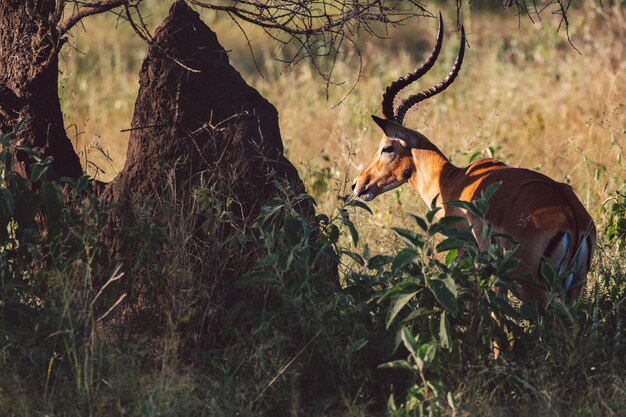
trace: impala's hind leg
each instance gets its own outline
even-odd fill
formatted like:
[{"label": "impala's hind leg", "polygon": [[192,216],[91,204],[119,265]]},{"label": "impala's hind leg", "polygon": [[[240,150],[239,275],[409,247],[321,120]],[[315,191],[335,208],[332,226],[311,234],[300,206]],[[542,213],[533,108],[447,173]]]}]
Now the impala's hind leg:
[{"label": "impala's hind leg", "polygon": [[546,249],[544,262],[550,262],[553,266],[558,276],[562,277],[563,272],[567,273],[560,283],[547,283],[550,285],[563,290],[569,299],[573,299],[577,297],[580,290],[580,287],[585,280],[587,272],[589,268],[592,248],[591,237],[586,235],[580,236],[578,245],[568,232],[564,232],[550,241]]},{"label": "impala's hind leg", "polygon": [[577,249],[573,262],[573,270],[566,279],[564,285],[568,299],[574,299],[578,297],[581,287],[584,283],[590,266],[591,256],[593,248],[593,240],[591,236],[583,236]]}]

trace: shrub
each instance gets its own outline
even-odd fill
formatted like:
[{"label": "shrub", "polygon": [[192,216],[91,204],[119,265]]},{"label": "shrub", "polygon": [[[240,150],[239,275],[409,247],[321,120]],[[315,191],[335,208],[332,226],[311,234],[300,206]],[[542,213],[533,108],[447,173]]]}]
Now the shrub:
[{"label": "shrub", "polygon": [[[108,213],[91,191],[87,177],[49,181],[50,160],[15,144],[12,133],[0,136],[2,173],[0,192],[0,362],[4,370],[0,385],[0,411],[11,416],[41,413],[69,415],[379,415],[410,416],[433,415],[620,415],[625,411],[623,322],[626,315],[623,249],[615,232],[624,214],[614,206],[596,257],[600,264],[590,273],[588,291],[576,303],[564,303],[554,271],[544,268],[550,291],[548,306],[522,305],[496,297],[493,286],[506,287],[512,294],[525,279],[514,275],[516,245],[485,222],[479,243],[470,230],[458,230],[456,218],[438,218],[434,206],[424,217],[412,216],[415,228],[392,228],[404,245],[394,253],[373,254],[351,220],[355,210],[371,211],[364,203],[344,195],[331,215],[304,216],[299,207],[312,200],[277,182],[278,195],[265,204],[257,217],[242,219],[232,212],[233,199],[208,184],[197,187],[191,202],[182,203],[171,189],[131,212],[120,232],[135,255],[120,272],[102,252],[97,240]],[[30,184],[11,170],[13,156],[18,150],[34,160]],[[474,202],[452,202],[484,221],[493,187]],[[494,341],[501,353],[493,358]]]}]

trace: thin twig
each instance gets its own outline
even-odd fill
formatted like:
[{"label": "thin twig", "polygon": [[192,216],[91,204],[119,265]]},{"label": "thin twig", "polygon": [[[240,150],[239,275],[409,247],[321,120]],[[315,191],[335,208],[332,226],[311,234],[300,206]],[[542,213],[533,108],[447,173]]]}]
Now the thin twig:
[{"label": "thin twig", "polygon": [[262,396],[273,384],[291,365],[312,343],[317,337],[321,334],[322,330],[319,330],[303,348],[285,365],[284,365],[272,379],[263,389],[257,396],[256,398],[249,403],[248,407],[251,407],[255,402],[259,400]]},{"label": "thin twig", "polygon": [[[105,12],[128,3],[128,0],[103,0],[101,1],[97,1],[85,4],[80,7],[68,18],[59,25],[59,32],[61,37],[65,34],[73,27],[84,18],[88,16]],[[61,7],[58,4],[57,7]]]},{"label": "thin twig", "polygon": [[118,298],[118,299],[101,317],[96,320],[96,322],[99,322],[108,316],[114,309],[117,305],[118,305],[126,298],[127,294],[125,293]]},{"label": "thin twig", "polygon": [[120,130],[121,134],[123,132],[127,132],[139,130],[154,128],[166,127],[168,125],[166,124],[153,124],[155,125],[150,125],[133,127]]},{"label": "thin twig", "polygon": [[91,308],[105,289],[112,283],[120,279],[124,276],[124,272],[119,272],[122,266],[120,263],[115,269],[112,275],[109,279],[100,289],[94,298],[91,303]]}]

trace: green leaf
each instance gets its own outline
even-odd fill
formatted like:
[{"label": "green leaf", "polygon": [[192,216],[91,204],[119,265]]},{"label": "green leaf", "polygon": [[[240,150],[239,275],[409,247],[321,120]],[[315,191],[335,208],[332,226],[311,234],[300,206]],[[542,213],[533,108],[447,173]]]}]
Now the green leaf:
[{"label": "green leaf", "polygon": [[479,151],[476,152],[470,156],[469,160],[469,164],[471,164],[481,158],[483,154]]},{"label": "green leaf", "polygon": [[482,198],[477,200],[473,201],[473,203],[478,210],[482,213],[482,217],[484,218],[487,214],[489,210],[489,205],[488,200]]},{"label": "green leaf", "polygon": [[507,316],[515,318],[519,316],[518,311],[512,307],[508,299],[502,298],[501,296],[497,296],[493,293],[493,298],[491,301],[493,304],[492,311],[499,317]]},{"label": "green leaf", "polygon": [[517,269],[521,262],[521,260],[513,256],[507,256],[498,266],[497,275],[503,275],[508,274],[513,272]]},{"label": "green leaf", "polygon": [[429,343],[425,343],[420,346],[417,352],[417,356],[423,361],[423,368],[426,369],[433,361],[436,354],[436,346]]},{"label": "green leaf", "polygon": [[75,190],[78,194],[79,193],[83,192],[89,185],[89,177],[85,175],[82,175],[78,180],[75,186]]},{"label": "green leaf", "polygon": [[363,258],[358,254],[354,252],[348,251],[341,251],[341,255],[345,255],[349,257],[355,261],[355,262],[361,266],[364,266],[365,264]]},{"label": "green leaf", "polygon": [[332,251],[331,245],[326,241],[319,249],[313,260],[311,264],[311,269],[315,270],[316,265],[318,261],[322,256],[326,255],[326,257],[336,263],[339,263],[339,256],[333,249]]},{"label": "green leaf", "polygon": [[387,403],[387,409],[392,412],[393,412],[397,411],[397,407],[395,403],[395,399],[393,393],[393,391],[389,396]]},{"label": "green leaf", "polygon": [[445,260],[445,264],[449,267],[456,258],[458,255],[458,250],[456,249],[451,249],[447,254]]},{"label": "green leaf", "polygon": [[441,274],[437,277],[433,278],[427,278],[427,283],[428,287],[435,297],[439,304],[455,317],[458,313],[457,290],[456,284],[450,276],[446,274]]},{"label": "green leaf", "polygon": [[427,315],[435,313],[435,310],[428,308],[421,308],[421,307],[411,311],[405,318],[404,317],[400,323],[407,323],[420,317],[427,316]]},{"label": "green leaf", "polygon": [[450,229],[454,230],[458,230],[456,226],[459,222],[463,222],[467,218],[459,216],[445,216],[440,219],[437,223],[431,225],[428,231],[430,235],[444,231],[448,231]]},{"label": "green leaf", "polygon": [[414,296],[418,291],[408,293],[399,295],[395,297],[390,307],[387,317],[386,324],[386,328],[389,329],[393,321],[397,315],[403,308]]},{"label": "green leaf", "polygon": [[14,212],[15,205],[15,201],[11,192],[11,191],[5,188],[0,188],[0,197],[9,216],[12,216]]},{"label": "green leaf", "polygon": [[381,268],[391,262],[394,259],[390,256],[384,255],[376,255],[374,256],[368,260],[368,268],[371,269],[377,269]]},{"label": "green leaf", "polygon": [[266,266],[271,266],[276,264],[278,260],[278,256],[275,254],[269,254],[257,260],[255,264],[262,266],[268,265]]},{"label": "green leaf", "polygon": [[439,336],[441,347],[446,349],[450,348],[452,344],[451,331],[449,323],[446,316],[446,312],[444,310],[441,314],[440,321],[439,332]]},{"label": "green leaf", "polygon": [[417,339],[419,338],[414,337],[409,329],[403,325],[401,333],[401,338],[404,345],[409,352],[413,354],[416,354],[418,350]]},{"label": "green leaf", "polygon": [[442,231],[441,234],[447,237],[459,238],[468,242],[474,243],[476,241],[474,235],[468,230],[461,230],[453,228],[449,228]]},{"label": "green leaf", "polygon": [[484,217],[483,216],[483,213],[472,203],[464,201],[454,200],[456,201],[449,201],[445,204],[452,206],[461,208],[480,218]]},{"label": "green leaf", "polygon": [[412,371],[415,369],[405,360],[396,360],[379,365],[378,368],[385,369],[403,369]]},{"label": "green leaf", "polygon": [[412,217],[417,224],[422,230],[426,231],[428,230],[428,226],[425,220],[420,217],[409,213],[409,216]]},{"label": "green leaf", "polygon": [[271,216],[283,208],[285,203],[283,199],[277,197],[275,198],[274,198],[268,202],[262,207],[261,212],[264,216],[269,217]]},{"label": "green leaf", "polygon": [[418,255],[416,251],[410,248],[404,248],[393,258],[392,265],[392,272],[396,272],[412,262]]},{"label": "green leaf", "polygon": [[440,194],[437,194],[432,200],[430,205],[431,211],[433,211],[438,208],[437,203],[437,202],[440,198],[441,197]]},{"label": "green leaf", "polygon": [[411,230],[395,227],[390,228],[404,241],[415,248],[419,248],[423,246],[423,242],[421,238],[418,234]]},{"label": "green leaf", "polygon": [[24,145],[19,145],[15,147],[15,149],[26,153],[33,158],[36,162],[40,162],[42,160],[39,154],[33,150],[29,147]]},{"label": "green leaf", "polygon": [[359,236],[358,232],[352,221],[350,219],[348,213],[345,209],[341,208],[339,210],[340,217],[343,224],[348,228],[352,239],[354,247],[358,246]]},{"label": "green leaf", "polygon": [[482,193],[481,196],[482,199],[489,200],[493,195],[500,187],[502,185],[502,181],[498,181],[489,185]]},{"label": "green leaf", "polygon": [[436,246],[436,250],[439,252],[443,252],[448,250],[457,249],[463,249],[466,245],[467,242],[465,240],[456,238],[448,238],[440,243]]},{"label": "green leaf", "polygon": [[372,210],[363,202],[359,200],[354,199],[350,199],[347,205],[350,206],[352,206],[360,208],[366,211],[370,214],[373,214]]},{"label": "green leaf", "polygon": [[541,265],[541,269],[540,269],[542,277],[546,280],[547,283],[552,284],[554,281],[556,274],[556,272],[553,267],[549,261],[542,261]]},{"label": "green leaf", "polygon": [[411,279],[407,279],[400,282],[388,289],[383,292],[378,301],[379,304],[382,303],[388,299],[403,293],[408,293],[412,291],[420,292],[423,288],[423,285]]},{"label": "green leaf", "polygon": [[432,207],[430,211],[426,214],[426,218],[428,223],[432,223],[435,217],[436,213],[440,211],[442,209],[439,207]]},{"label": "green leaf", "polygon": [[302,229],[301,225],[297,218],[289,214],[285,216],[283,227],[285,236],[289,244],[295,245],[301,242]]},{"label": "green leaf", "polygon": [[63,194],[61,189],[59,185],[55,183],[49,182],[44,182],[42,186],[41,193],[42,202],[46,210],[49,222],[53,222],[60,218],[63,205]]},{"label": "green leaf", "polygon": [[31,181],[34,182],[38,182],[43,179],[45,179],[45,175],[48,170],[48,166],[43,164],[34,164],[31,169]]},{"label": "green leaf", "polygon": [[538,306],[537,303],[533,302],[534,303],[524,303],[520,308],[520,314],[521,318],[529,320],[533,320],[540,316],[540,311]]},{"label": "green leaf", "polygon": [[363,252],[362,250],[363,255],[362,255],[365,260],[369,260],[370,259],[370,255],[369,246],[366,242],[363,247]]}]

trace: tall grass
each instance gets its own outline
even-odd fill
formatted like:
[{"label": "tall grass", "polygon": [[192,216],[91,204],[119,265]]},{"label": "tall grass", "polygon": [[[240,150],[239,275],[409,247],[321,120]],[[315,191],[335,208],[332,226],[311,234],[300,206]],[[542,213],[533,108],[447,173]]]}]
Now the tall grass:
[{"label": "tall grass", "polygon": [[[598,224],[599,239],[585,294],[573,305],[556,304],[546,312],[526,308],[514,309],[492,298],[488,264],[507,260],[497,245],[473,254],[474,265],[455,262],[437,247],[445,236],[444,226],[432,226],[429,210],[410,189],[401,188],[378,198],[366,208],[346,197],[352,177],[372,154],[380,135],[368,115],[379,112],[382,88],[419,63],[434,41],[435,21],[420,21],[390,33],[390,40],[361,39],[363,68],[357,87],[347,96],[358,76],[358,56],[347,52],[337,64],[331,89],[304,63],[288,73],[273,59],[282,53],[257,30],[249,27],[261,78],[236,27],[217,15],[203,14],[247,80],[277,106],[286,150],[318,204],[315,223],[294,211],[298,198],[286,190],[256,217],[240,225],[230,217],[227,198],[208,185],[195,190],[192,206],[179,202],[172,188],[132,213],[133,225],[125,230],[128,240],[146,249],[122,278],[95,243],[107,212],[80,182],[70,184],[75,209],[60,211],[57,233],[40,233],[34,225],[36,213],[31,209],[30,234],[0,236],[3,240],[0,318],[0,415],[162,415],[421,415],[621,415],[626,412],[625,355],[624,175],[622,157],[626,138],[624,34],[624,7],[586,3],[570,12],[572,47],[549,15],[534,23],[481,10],[464,15],[470,45],[460,77],[449,90],[408,114],[405,123],[429,136],[457,165],[467,164],[477,153],[540,171],[571,184]],[[137,75],[146,46],[114,15],[93,17],[75,31],[62,60],[61,93],[67,128],[89,172],[110,180],[123,165],[132,108],[138,86]],[[414,89],[437,83],[449,69],[459,44],[450,12],[441,61]],[[318,263],[323,256],[336,257],[344,290],[338,291]],[[147,2],[153,26],[166,14],[166,4]],[[502,346],[516,340],[496,361],[490,354],[491,341],[499,338]],[[196,232],[195,215],[206,220],[202,242],[188,238]],[[6,210],[7,226],[28,221]],[[23,185],[12,183],[11,195],[31,195]],[[47,199],[58,195],[60,185],[51,183]],[[563,327],[555,328],[547,323],[559,315]],[[500,313],[501,322],[490,321],[490,312]],[[473,331],[476,316],[482,333]],[[12,259],[15,247],[24,256]],[[156,209],[160,218],[148,216]]]},{"label": "tall grass", "polygon": [[[570,37],[577,50],[569,44],[565,32],[556,32],[557,18],[548,15],[534,23],[512,15],[492,14],[488,10],[465,15],[469,46],[460,77],[449,90],[407,114],[406,124],[429,136],[455,164],[466,165],[474,154],[491,155],[512,165],[536,169],[560,181],[571,183],[584,204],[598,217],[600,204],[609,197],[624,176],[622,158],[625,134],[623,37],[625,24],[621,6],[602,7],[589,1],[571,13]],[[204,17],[230,52],[232,62],[245,78],[277,107],[287,152],[307,182],[308,188],[321,203],[318,210],[329,212],[335,205],[335,195],[346,193],[346,184],[370,157],[381,135],[368,116],[380,112],[381,93],[386,85],[420,63],[434,41],[435,21],[421,20],[391,32],[386,40],[362,40],[363,68],[358,86],[346,97],[358,78],[359,58],[348,51],[337,64],[330,89],[311,67],[303,64],[288,72],[275,58],[282,54],[258,29],[247,27],[263,77],[257,72],[244,39],[230,21],[205,12]],[[68,48],[62,61],[63,85],[61,91],[70,137],[76,137],[77,150],[86,151],[95,140],[113,159],[108,162],[97,149],[82,156],[107,172],[99,177],[110,180],[123,165],[128,133],[119,131],[129,127],[141,58],[147,47],[122,23],[113,31],[115,16],[97,16],[75,31],[72,41],[76,49]],[[404,211],[421,212],[426,209],[415,193],[402,188],[373,202],[374,218],[371,241],[380,241],[380,226],[402,221]],[[439,81],[447,72],[458,49],[458,35],[453,28],[453,13],[446,16],[447,29],[441,62],[412,89],[425,88]],[[167,10],[159,3],[147,3],[153,26]]]}]

